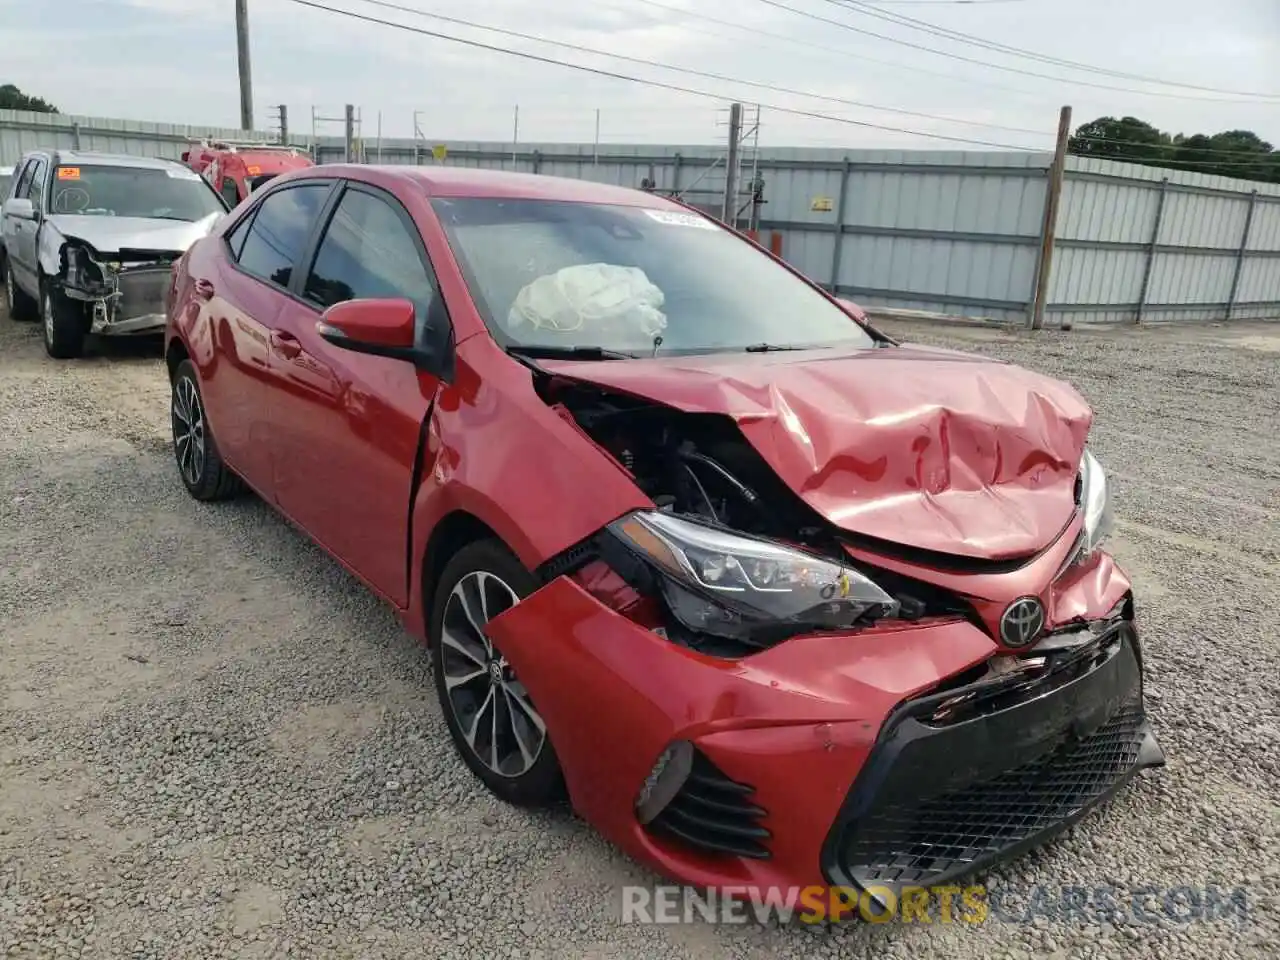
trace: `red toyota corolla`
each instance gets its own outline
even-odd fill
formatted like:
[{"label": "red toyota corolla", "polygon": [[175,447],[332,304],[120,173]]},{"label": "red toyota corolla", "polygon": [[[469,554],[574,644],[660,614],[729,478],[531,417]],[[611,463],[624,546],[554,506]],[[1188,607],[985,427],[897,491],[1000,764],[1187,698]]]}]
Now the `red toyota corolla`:
[{"label": "red toyota corolla", "polygon": [[645,192],[570,180],[452,168],[324,166],[279,177],[191,249],[175,268],[166,340],[175,452],[183,484],[200,501],[253,488],[399,611],[410,630],[430,643],[441,709],[462,759],[495,794],[518,805],[561,798],[627,852],[670,877],[699,886],[819,885],[891,890],[949,882],[1044,840],[1163,756],[1144,718],[1141,657],[1129,582],[1100,544],[1110,529],[1107,477],[1086,446],[1092,411],[1070,386],[992,359],[898,344],[757,245],[688,208]]}]

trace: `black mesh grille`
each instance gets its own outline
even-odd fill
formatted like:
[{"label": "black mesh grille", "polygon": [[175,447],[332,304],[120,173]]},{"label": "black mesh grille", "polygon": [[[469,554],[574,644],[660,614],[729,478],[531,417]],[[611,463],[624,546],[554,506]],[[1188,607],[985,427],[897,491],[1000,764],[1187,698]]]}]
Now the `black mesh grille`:
[{"label": "black mesh grille", "polygon": [[926,885],[969,865],[1021,844],[1067,820],[1105,795],[1137,762],[1143,736],[1143,714],[1135,699],[1089,736],[1079,741],[1060,741],[1052,751],[1038,759],[985,780],[906,806],[876,807],[850,827],[842,844],[841,854],[846,871],[858,884]]},{"label": "black mesh grille", "polygon": [[652,822],[650,828],[707,851],[757,859],[769,858],[769,850],[765,844],[771,833],[759,823],[767,812],[751,800],[755,788],[731,780],[702,753],[695,751],[691,773],[679,792]]}]

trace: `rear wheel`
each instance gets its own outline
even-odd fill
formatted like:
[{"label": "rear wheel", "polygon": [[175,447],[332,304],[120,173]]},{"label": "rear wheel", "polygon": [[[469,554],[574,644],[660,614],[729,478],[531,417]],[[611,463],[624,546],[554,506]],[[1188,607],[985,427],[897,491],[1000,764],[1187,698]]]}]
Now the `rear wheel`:
[{"label": "rear wheel", "polygon": [[500,799],[519,806],[544,806],[563,798],[563,778],[543,720],[527,691],[502,653],[487,635],[487,623],[534,591],[537,582],[522,564],[497,540],[485,540],[465,546],[448,563],[437,584],[429,628],[432,650],[434,679],[442,710],[456,747],[470,769]]},{"label": "rear wheel", "polygon": [[41,284],[41,314],[43,319],[45,348],[49,356],[58,359],[68,359],[80,357],[83,353],[88,324],[84,305],[69,298],[48,282]]},{"label": "rear wheel", "polygon": [[173,376],[171,394],[171,421],[176,462],[184,485],[193,498],[203,501],[227,500],[243,491],[242,481],[222,462],[215,440],[207,422],[194,366],[188,359],[178,365]]},{"label": "rear wheel", "polygon": [[12,270],[5,255],[0,251],[0,272],[4,277],[6,296],[6,304],[9,316],[13,321],[26,322],[35,320],[39,315],[38,304],[18,287]]}]

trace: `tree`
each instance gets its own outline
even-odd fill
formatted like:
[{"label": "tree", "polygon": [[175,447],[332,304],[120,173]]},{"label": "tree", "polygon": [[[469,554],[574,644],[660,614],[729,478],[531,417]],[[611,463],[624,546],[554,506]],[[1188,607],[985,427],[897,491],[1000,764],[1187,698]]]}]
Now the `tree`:
[{"label": "tree", "polygon": [[1068,153],[1155,166],[1170,167],[1236,178],[1280,182],[1280,152],[1252,131],[1232,130],[1213,134],[1171,135],[1137,118],[1131,117],[1116,118],[1108,116],[1081,125],[1068,140]]},{"label": "tree", "polygon": [[2,84],[0,88],[0,109],[7,109],[56,114],[60,112],[55,106],[42,99],[24,94],[15,84]]},{"label": "tree", "polygon": [[1128,116],[1118,119],[1110,116],[1100,118],[1080,126],[1069,140],[1068,151],[1077,155],[1142,162],[1158,161],[1168,159],[1172,142],[1171,137],[1143,120]]}]

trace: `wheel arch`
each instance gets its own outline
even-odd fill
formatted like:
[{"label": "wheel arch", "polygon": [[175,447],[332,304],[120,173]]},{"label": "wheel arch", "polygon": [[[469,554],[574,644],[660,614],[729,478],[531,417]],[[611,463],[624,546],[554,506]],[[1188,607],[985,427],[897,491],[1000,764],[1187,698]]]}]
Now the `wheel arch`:
[{"label": "wheel arch", "polygon": [[420,591],[421,595],[422,636],[429,645],[430,617],[435,598],[435,590],[441,575],[451,558],[469,544],[484,540],[494,540],[511,549],[510,545],[488,524],[475,514],[464,509],[455,509],[444,516],[436,523],[428,539],[421,561]]},{"label": "wheel arch", "polygon": [[177,336],[173,336],[168,344],[165,355],[165,362],[171,384],[176,374],[178,366],[185,360],[190,360],[190,354],[181,338]]}]

